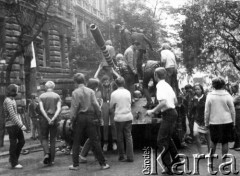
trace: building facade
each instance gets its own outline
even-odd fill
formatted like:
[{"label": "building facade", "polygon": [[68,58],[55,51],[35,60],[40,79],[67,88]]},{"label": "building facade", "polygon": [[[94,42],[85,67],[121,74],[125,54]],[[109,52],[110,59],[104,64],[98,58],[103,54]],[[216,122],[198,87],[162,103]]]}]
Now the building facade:
[{"label": "building facade", "polygon": [[[25,97],[29,98],[31,94],[44,91],[44,85],[46,81],[51,80],[56,83],[55,91],[65,97],[74,89],[68,56],[72,46],[72,44],[80,43],[86,39],[86,38],[91,36],[89,29],[90,24],[93,23],[100,25],[107,19],[109,12],[108,7],[107,9],[108,0],[56,0],[56,1],[49,11],[48,14],[51,19],[51,23],[46,23],[43,27],[37,39],[33,41],[34,45],[34,51],[36,59],[36,68],[32,68],[24,62],[23,56],[19,56],[15,59],[10,76],[11,82],[20,85],[20,104],[25,104],[24,96]],[[18,45],[17,42],[17,38],[20,33],[20,28],[16,20],[9,17],[2,7],[0,14],[0,52],[3,56],[0,56],[0,94],[4,96],[6,84],[4,77],[7,75],[5,70],[11,57],[13,52],[17,50]],[[0,0],[0,6],[4,7],[4,3],[8,2],[5,0]],[[30,54],[26,53],[26,55],[32,58],[33,56],[33,52],[29,52]],[[32,50],[31,45],[28,50]]]}]

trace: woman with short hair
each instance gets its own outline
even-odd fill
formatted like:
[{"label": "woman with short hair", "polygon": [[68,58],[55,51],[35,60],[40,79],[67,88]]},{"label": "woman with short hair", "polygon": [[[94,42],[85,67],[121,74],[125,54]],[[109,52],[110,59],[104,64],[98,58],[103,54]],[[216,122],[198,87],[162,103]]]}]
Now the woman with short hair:
[{"label": "woman with short hair", "polygon": [[207,95],[207,97],[205,107],[205,123],[206,127],[209,127],[212,144],[211,149],[212,149],[211,154],[215,153],[217,143],[221,143],[222,145],[222,155],[227,154],[228,152],[228,141],[229,143],[231,138],[233,128],[235,125],[235,112],[233,100],[232,96],[224,89],[225,83],[225,82],[222,78],[218,77],[212,80],[212,87],[215,89]]}]

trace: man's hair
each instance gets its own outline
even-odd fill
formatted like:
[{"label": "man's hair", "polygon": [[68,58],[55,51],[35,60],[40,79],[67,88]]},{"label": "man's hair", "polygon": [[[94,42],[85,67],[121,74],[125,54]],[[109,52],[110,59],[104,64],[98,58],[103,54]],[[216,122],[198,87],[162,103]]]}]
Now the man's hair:
[{"label": "man's hair", "polygon": [[117,30],[121,28],[121,25],[120,24],[116,24],[115,27],[116,31]]},{"label": "man's hair", "polygon": [[45,85],[46,89],[54,89],[55,87],[55,83],[52,81],[47,81]]},{"label": "man's hair", "polygon": [[110,80],[110,77],[108,75],[104,75],[101,80],[101,82],[103,82],[107,80]]},{"label": "man's hair", "polygon": [[124,54],[118,53],[115,58],[117,59],[115,60],[123,60],[124,56],[122,55]]},{"label": "man's hair", "polygon": [[18,86],[15,84],[11,84],[7,87],[7,91],[6,94],[7,92],[6,96],[9,97],[16,97],[17,96]]},{"label": "man's hair", "polygon": [[167,74],[166,69],[162,67],[159,67],[155,69],[155,73],[158,78],[161,79],[165,79]]},{"label": "man's hair", "polygon": [[105,43],[105,45],[109,45],[112,46],[112,41],[111,40],[107,40]]},{"label": "man's hair", "polygon": [[132,42],[132,46],[133,45],[139,46],[140,44],[140,42],[135,40],[135,41]]},{"label": "man's hair", "polygon": [[193,86],[189,84],[188,84],[184,87],[186,91],[190,89],[193,89]]},{"label": "man's hair", "polygon": [[75,77],[73,78],[75,83],[80,84],[85,84],[85,75],[81,73],[77,73],[73,76]]},{"label": "man's hair", "polygon": [[115,82],[117,83],[115,84],[119,87],[124,87],[125,83],[125,81],[123,77],[118,77]]},{"label": "man's hair", "polygon": [[161,48],[162,50],[166,49],[170,50],[171,48],[170,44],[168,43],[163,43]]},{"label": "man's hair", "polygon": [[98,79],[94,78],[90,78],[88,82],[87,87],[93,90],[94,90],[99,87],[99,83],[100,83]]},{"label": "man's hair", "polygon": [[223,78],[219,77],[215,78],[212,80],[212,87],[216,89],[217,90],[224,88],[225,84],[225,82]]}]

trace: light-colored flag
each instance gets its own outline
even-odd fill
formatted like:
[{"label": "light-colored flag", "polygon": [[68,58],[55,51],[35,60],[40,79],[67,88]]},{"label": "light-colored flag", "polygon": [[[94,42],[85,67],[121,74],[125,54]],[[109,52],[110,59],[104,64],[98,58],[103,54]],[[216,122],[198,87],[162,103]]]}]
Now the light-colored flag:
[{"label": "light-colored flag", "polygon": [[36,66],[36,59],[34,46],[33,42],[31,42],[32,56],[31,64],[30,68],[35,68]]}]

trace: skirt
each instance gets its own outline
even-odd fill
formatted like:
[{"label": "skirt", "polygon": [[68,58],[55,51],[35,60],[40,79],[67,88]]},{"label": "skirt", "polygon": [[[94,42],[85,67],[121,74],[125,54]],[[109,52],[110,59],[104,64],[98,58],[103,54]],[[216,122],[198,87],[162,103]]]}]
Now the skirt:
[{"label": "skirt", "polygon": [[228,123],[226,124],[219,124],[213,125],[215,124],[210,124],[210,127],[209,125],[211,139],[213,143],[220,143],[224,144],[225,143],[232,142],[233,140],[234,135],[233,130],[233,123]]}]

